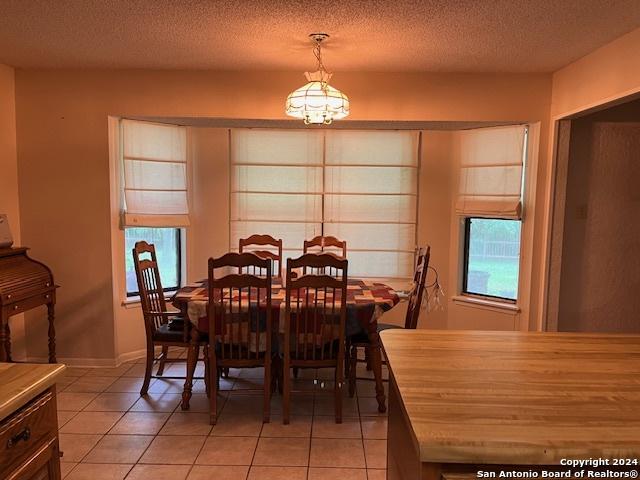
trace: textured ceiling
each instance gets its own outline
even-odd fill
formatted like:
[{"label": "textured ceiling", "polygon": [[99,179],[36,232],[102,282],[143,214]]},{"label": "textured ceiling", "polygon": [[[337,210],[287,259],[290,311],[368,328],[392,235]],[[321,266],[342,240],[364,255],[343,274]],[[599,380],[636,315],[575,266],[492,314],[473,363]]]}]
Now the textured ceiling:
[{"label": "textured ceiling", "polygon": [[0,62],[19,67],[206,69],[233,70],[310,70],[314,65],[307,34],[318,30],[332,34],[323,55],[327,69],[337,71],[549,72],[556,70],[615,38],[640,26],[640,0],[325,0],[236,1],[199,0],[0,0]]}]

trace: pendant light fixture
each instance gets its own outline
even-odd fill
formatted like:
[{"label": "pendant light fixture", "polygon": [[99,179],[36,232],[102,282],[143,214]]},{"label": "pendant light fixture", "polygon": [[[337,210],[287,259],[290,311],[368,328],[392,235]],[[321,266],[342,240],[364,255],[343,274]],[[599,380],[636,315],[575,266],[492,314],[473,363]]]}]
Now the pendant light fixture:
[{"label": "pendant light fixture", "polygon": [[304,120],[305,124],[330,124],[333,120],[342,119],[349,115],[349,101],[346,95],[328,84],[332,74],[326,71],[322,61],[321,45],[330,35],[323,33],[309,34],[309,36],[315,44],[313,51],[317,61],[317,71],[305,73],[308,83],[289,94],[286,103],[286,111],[287,115]]}]

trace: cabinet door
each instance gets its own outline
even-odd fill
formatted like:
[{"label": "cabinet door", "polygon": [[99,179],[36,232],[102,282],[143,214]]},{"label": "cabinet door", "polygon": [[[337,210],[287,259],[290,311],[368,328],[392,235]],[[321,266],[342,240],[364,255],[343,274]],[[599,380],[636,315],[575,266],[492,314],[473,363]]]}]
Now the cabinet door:
[{"label": "cabinet door", "polygon": [[25,462],[18,467],[11,471],[7,472],[7,476],[2,477],[3,480],[60,480],[61,476],[58,443],[57,438],[52,438],[33,452]]},{"label": "cabinet door", "polygon": [[35,474],[28,479],[31,480],[49,480],[53,478],[50,475],[50,469],[49,464],[47,464],[34,473]]}]

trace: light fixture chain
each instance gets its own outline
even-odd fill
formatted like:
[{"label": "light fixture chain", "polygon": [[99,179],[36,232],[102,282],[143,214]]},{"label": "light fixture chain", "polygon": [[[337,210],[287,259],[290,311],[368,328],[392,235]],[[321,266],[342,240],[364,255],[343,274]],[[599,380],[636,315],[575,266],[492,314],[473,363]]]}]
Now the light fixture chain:
[{"label": "light fixture chain", "polygon": [[314,48],[314,54],[317,60],[317,69],[322,72],[326,71],[325,70],[322,60],[321,48],[321,44],[319,40],[316,40],[316,44]]},{"label": "light fixture chain", "polygon": [[305,72],[308,83],[293,92],[287,97],[286,108],[286,113],[291,116],[303,119],[305,124],[330,124],[335,119],[340,119],[349,115],[349,101],[346,95],[328,84],[331,74],[326,71],[322,58],[321,42],[330,36],[323,33],[313,33],[308,36],[314,41],[313,52],[317,62],[317,72]]}]

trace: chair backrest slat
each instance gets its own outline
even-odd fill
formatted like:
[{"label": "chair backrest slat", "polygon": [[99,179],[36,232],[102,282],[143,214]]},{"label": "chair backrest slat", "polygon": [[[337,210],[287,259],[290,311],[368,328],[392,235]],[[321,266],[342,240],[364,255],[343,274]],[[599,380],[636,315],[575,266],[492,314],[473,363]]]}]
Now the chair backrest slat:
[{"label": "chair backrest slat", "polygon": [[[312,253],[329,253],[334,255],[339,258],[346,259],[347,257],[347,243],[332,236],[324,236],[320,235],[315,237],[310,240],[305,240],[303,243],[303,254]],[[327,268],[326,270],[318,272],[316,269],[316,273],[324,273],[324,271],[328,271],[331,275],[340,273],[333,268]],[[303,267],[303,274],[307,274],[309,270],[307,267]]]},{"label": "chair backrest slat", "polygon": [[327,248],[331,254],[331,250],[342,250],[342,258],[347,258],[347,245],[346,241],[342,241],[332,236],[323,236],[319,235],[310,240],[305,240],[303,244],[303,253],[324,253]]},{"label": "chair backrest slat", "polygon": [[[325,362],[334,363],[344,360],[344,350],[347,294],[347,277],[348,261],[331,254],[322,254],[308,253],[296,259],[287,259],[286,294],[284,336],[285,354],[297,362]],[[330,268],[338,272],[335,276],[322,273],[296,276],[294,270],[301,267],[308,270],[325,271]]]},{"label": "chair backrest slat", "polygon": [[[246,238],[239,239],[239,253],[251,252],[262,258],[271,260],[272,265],[272,276],[280,277],[283,265],[282,260],[282,239],[276,239],[269,235],[254,234]],[[247,272],[256,275],[264,275],[264,270],[255,266],[247,267]],[[271,248],[258,248],[267,246]]]},{"label": "chair backrest slat", "polygon": [[420,311],[425,289],[426,279],[429,267],[430,255],[430,246],[418,248],[416,266],[413,279],[413,288],[408,299],[408,306],[405,321],[405,329],[416,329],[419,319]]},{"label": "chair backrest slat", "polygon": [[[164,296],[156,254],[155,246],[144,241],[136,242],[132,252],[138,287],[146,328],[152,333],[166,322],[166,318],[159,313],[166,312],[166,302]],[[144,256],[149,258],[142,258]]]},{"label": "chair backrest slat", "polygon": [[[209,326],[210,338],[215,338],[218,343],[218,356],[222,362],[233,361],[249,363],[258,361],[262,356],[271,354],[272,313],[271,284],[272,282],[271,261],[252,253],[229,253],[215,259],[209,258],[208,280],[209,298]],[[265,271],[265,276],[258,276],[243,272],[255,270]],[[218,276],[219,270],[224,270],[224,275]],[[228,271],[239,271],[230,275]]]}]

